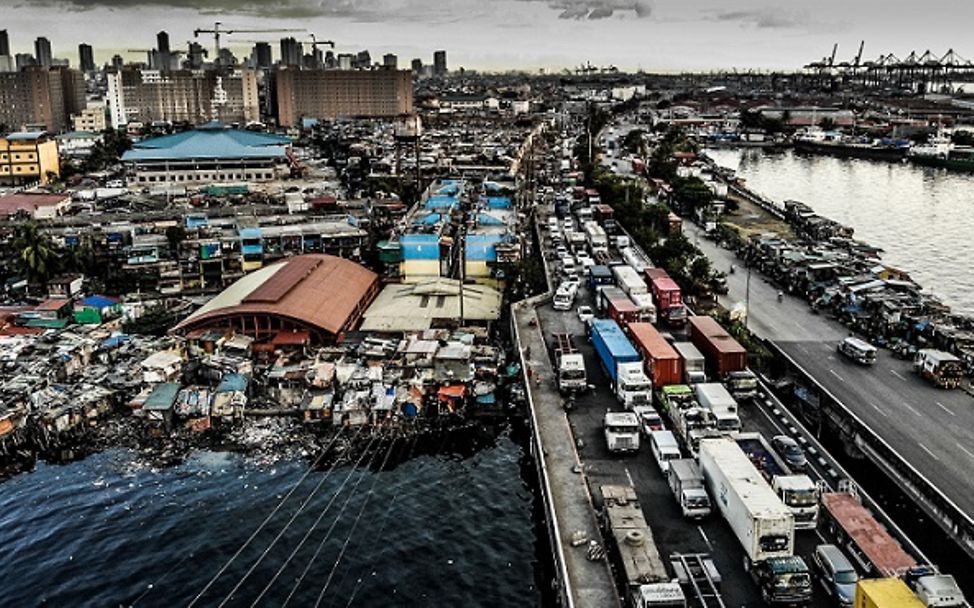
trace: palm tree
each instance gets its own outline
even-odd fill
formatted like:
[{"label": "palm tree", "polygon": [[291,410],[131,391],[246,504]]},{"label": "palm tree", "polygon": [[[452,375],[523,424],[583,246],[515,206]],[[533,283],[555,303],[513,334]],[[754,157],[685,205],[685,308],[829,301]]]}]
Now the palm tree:
[{"label": "palm tree", "polygon": [[37,225],[31,222],[19,225],[15,230],[14,248],[17,255],[21,271],[26,275],[30,283],[44,285],[53,273],[58,260],[59,253],[48,235],[39,231]]}]

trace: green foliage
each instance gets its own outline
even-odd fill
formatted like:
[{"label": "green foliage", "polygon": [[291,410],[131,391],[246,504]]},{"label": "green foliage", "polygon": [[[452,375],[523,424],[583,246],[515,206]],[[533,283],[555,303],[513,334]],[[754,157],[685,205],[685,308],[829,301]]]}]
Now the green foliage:
[{"label": "green foliage", "polygon": [[123,325],[122,329],[124,333],[133,334],[161,336],[165,335],[179,320],[179,315],[166,306],[161,305],[149,309],[141,316],[137,319],[126,321]]},{"label": "green foliage", "polygon": [[109,166],[118,162],[122,154],[132,148],[132,141],[124,131],[109,129],[103,132],[102,139],[93,146],[91,153],[83,165],[84,172],[102,171]]},{"label": "green foliage", "polygon": [[677,178],[671,181],[675,198],[685,209],[694,211],[699,208],[703,208],[708,206],[714,201],[714,195],[710,188],[701,180],[695,177],[690,177],[686,178]]},{"label": "green foliage", "polygon": [[55,275],[58,270],[61,253],[47,234],[40,231],[35,223],[29,222],[17,226],[14,233],[13,247],[17,256],[19,271],[33,284],[45,285],[48,279]]},{"label": "green foliage", "polygon": [[641,129],[635,129],[627,133],[622,143],[622,147],[631,154],[641,157],[645,157],[647,149],[645,139],[644,140],[645,131]]}]

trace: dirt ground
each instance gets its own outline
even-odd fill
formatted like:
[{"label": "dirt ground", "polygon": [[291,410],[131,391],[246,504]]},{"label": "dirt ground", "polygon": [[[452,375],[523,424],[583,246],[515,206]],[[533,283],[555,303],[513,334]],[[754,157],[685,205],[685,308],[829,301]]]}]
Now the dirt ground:
[{"label": "dirt ground", "polygon": [[725,223],[737,229],[744,240],[748,239],[751,235],[773,233],[786,240],[792,240],[796,238],[789,225],[785,222],[777,219],[758,206],[742,198],[732,194],[727,197],[738,205],[738,211],[731,213],[727,213],[722,217]]}]

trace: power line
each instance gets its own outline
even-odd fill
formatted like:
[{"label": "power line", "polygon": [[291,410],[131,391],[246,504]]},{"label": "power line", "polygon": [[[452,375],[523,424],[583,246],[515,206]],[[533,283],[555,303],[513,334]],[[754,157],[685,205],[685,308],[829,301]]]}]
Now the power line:
[{"label": "power line", "polygon": [[[358,467],[369,453],[370,448],[378,436],[374,434],[350,470],[348,474],[342,481],[321,512],[298,544],[291,552],[259,594],[252,602],[252,606],[256,606],[258,603],[271,588],[306,541],[318,524],[334,503]],[[225,604],[243,581],[241,581],[221,603],[221,606]]]},{"label": "power line", "polygon": [[[277,534],[268,546],[264,550],[218,606],[218,608],[222,608],[240,588],[249,577],[262,562],[284,534],[303,511],[320,489],[324,483],[338,464],[338,460],[336,459],[315,486],[284,526]],[[351,439],[352,443],[357,438],[363,427],[359,427]],[[367,452],[375,438],[374,435],[365,450]]]},{"label": "power line", "polygon": [[[358,487],[365,478],[363,474],[356,482],[355,485],[343,504],[338,514],[335,518],[318,545],[314,553],[280,607],[284,608],[288,604],[307,575],[315,561],[343,515]],[[324,516],[323,511],[312,527],[312,531]],[[391,450],[395,442],[395,439],[389,448]]]},{"label": "power line", "polygon": [[187,608],[192,608],[222,575],[236,559],[250,544],[313,470],[321,460],[329,451],[339,437],[344,431],[344,426],[332,438],[326,447],[312,464],[296,482],[281,500],[247,539],[223,565],[189,603]]}]

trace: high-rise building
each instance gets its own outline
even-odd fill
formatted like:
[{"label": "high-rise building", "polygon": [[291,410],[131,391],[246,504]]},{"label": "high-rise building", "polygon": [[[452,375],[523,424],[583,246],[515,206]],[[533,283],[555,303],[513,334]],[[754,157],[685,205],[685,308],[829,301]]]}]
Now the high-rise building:
[{"label": "high-rise building", "polygon": [[259,42],[254,45],[253,57],[256,67],[261,68],[270,68],[273,64],[272,49],[269,43],[265,42]]},{"label": "high-rise building", "polygon": [[439,50],[434,53],[433,60],[434,58],[433,71],[435,76],[442,76],[446,75],[448,71],[446,50]]},{"label": "high-rise building", "polygon": [[208,54],[207,50],[203,46],[196,42],[190,42],[187,57],[187,61],[189,69],[197,70],[202,68],[204,61]]},{"label": "high-rise building", "polygon": [[160,31],[157,35],[157,50],[161,53],[171,53],[169,34],[165,31]]},{"label": "high-rise building", "polygon": [[[0,73],[0,123],[11,129],[37,128],[54,132],[63,131],[67,126],[70,112],[66,111],[66,98],[64,86],[71,88],[68,96],[72,110],[76,109],[78,92],[77,83],[81,82],[81,98],[84,98],[83,78],[79,71],[67,69],[51,70],[38,66],[29,66],[18,72]],[[62,71],[71,73],[66,75]]]},{"label": "high-rise building", "polygon": [[118,70],[122,69],[124,65],[124,60],[121,55],[115,54],[112,58],[110,63],[113,69]]},{"label": "high-rise building", "polygon": [[9,36],[7,30],[0,30],[0,56],[10,56]]},{"label": "high-rise building", "polygon": [[280,63],[285,66],[300,66],[302,63],[302,57],[303,53],[301,45],[294,37],[280,39],[281,58]]},{"label": "high-rise building", "polygon": [[87,44],[80,44],[78,48],[79,50],[79,67],[84,72],[92,72],[96,69],[94,60],[93,49],[91,45]]},{"label": "high-rise building", "polygon": [[324,66],[328,69],[333,69],[337,67],[337,62],[335,54],[332,50],[328,50],[325,54],[324,59]]},{"label": "high-rise building", "polygon": [[34,45],[35,49],[35,57],[38,65],[45,67],[50,67],[52,64],[52,49],[50,41],[44,37],[38,37],[35,41]]},{"label": "high-rise building", "polygon": [[386,69],[390,69],[394,70],[398,68],[398,59],[397,55],[390,53],[383,55],[383,67]]},{"label": "high-rise building", "polygon": [[410,71],[401,70],[311,70],[281,69],[275,73],[276,111],[279,126],[291,126],[299,124],[302,118],[332,119],[339,117],[383,117],[411,113],[413,108],[413,91]]},{"label": "high-rise building", "polygon": [[157,54],[154,62],[159,69],[169,70],[175,68],[172,64],[172,56],[169,36],[166,31],[160,31],[157,35]]},{"label": "high-rise building", "polygon": [[418,76],[422,74],[423,68],[423,61],[419,58],[414,58],[411,62],[411,70],[414,75]]},{"label": "high-rise building", "polygon": [[15,67],[16,71],[21,71],[23,68],[37,65],[36,60],[32,54],[28,53],[17,53],[15,56]]},{"label": "high-rise building", "polygon": [[370,54],[368,50],[365,50],[358,52],[353,62],[353,67],[359,69],[366,69],[370,68],[372,63]]},{"label": "high-rise building", "polygon": [[353,66],[354,56],[350,54],[346,53],[340,53],[337,57],[337,68],[340,70],[351,70]]},{"label": "high-rise building", "polygon": [[200,71],[176,70],[167,72],[126,68],[108,74],[108,101],[112,127],[117,129],[131,122],[169,121],[199,124],[215,120],[227,123],[246,123],[260,120],[257,74],[251,69]]}]

